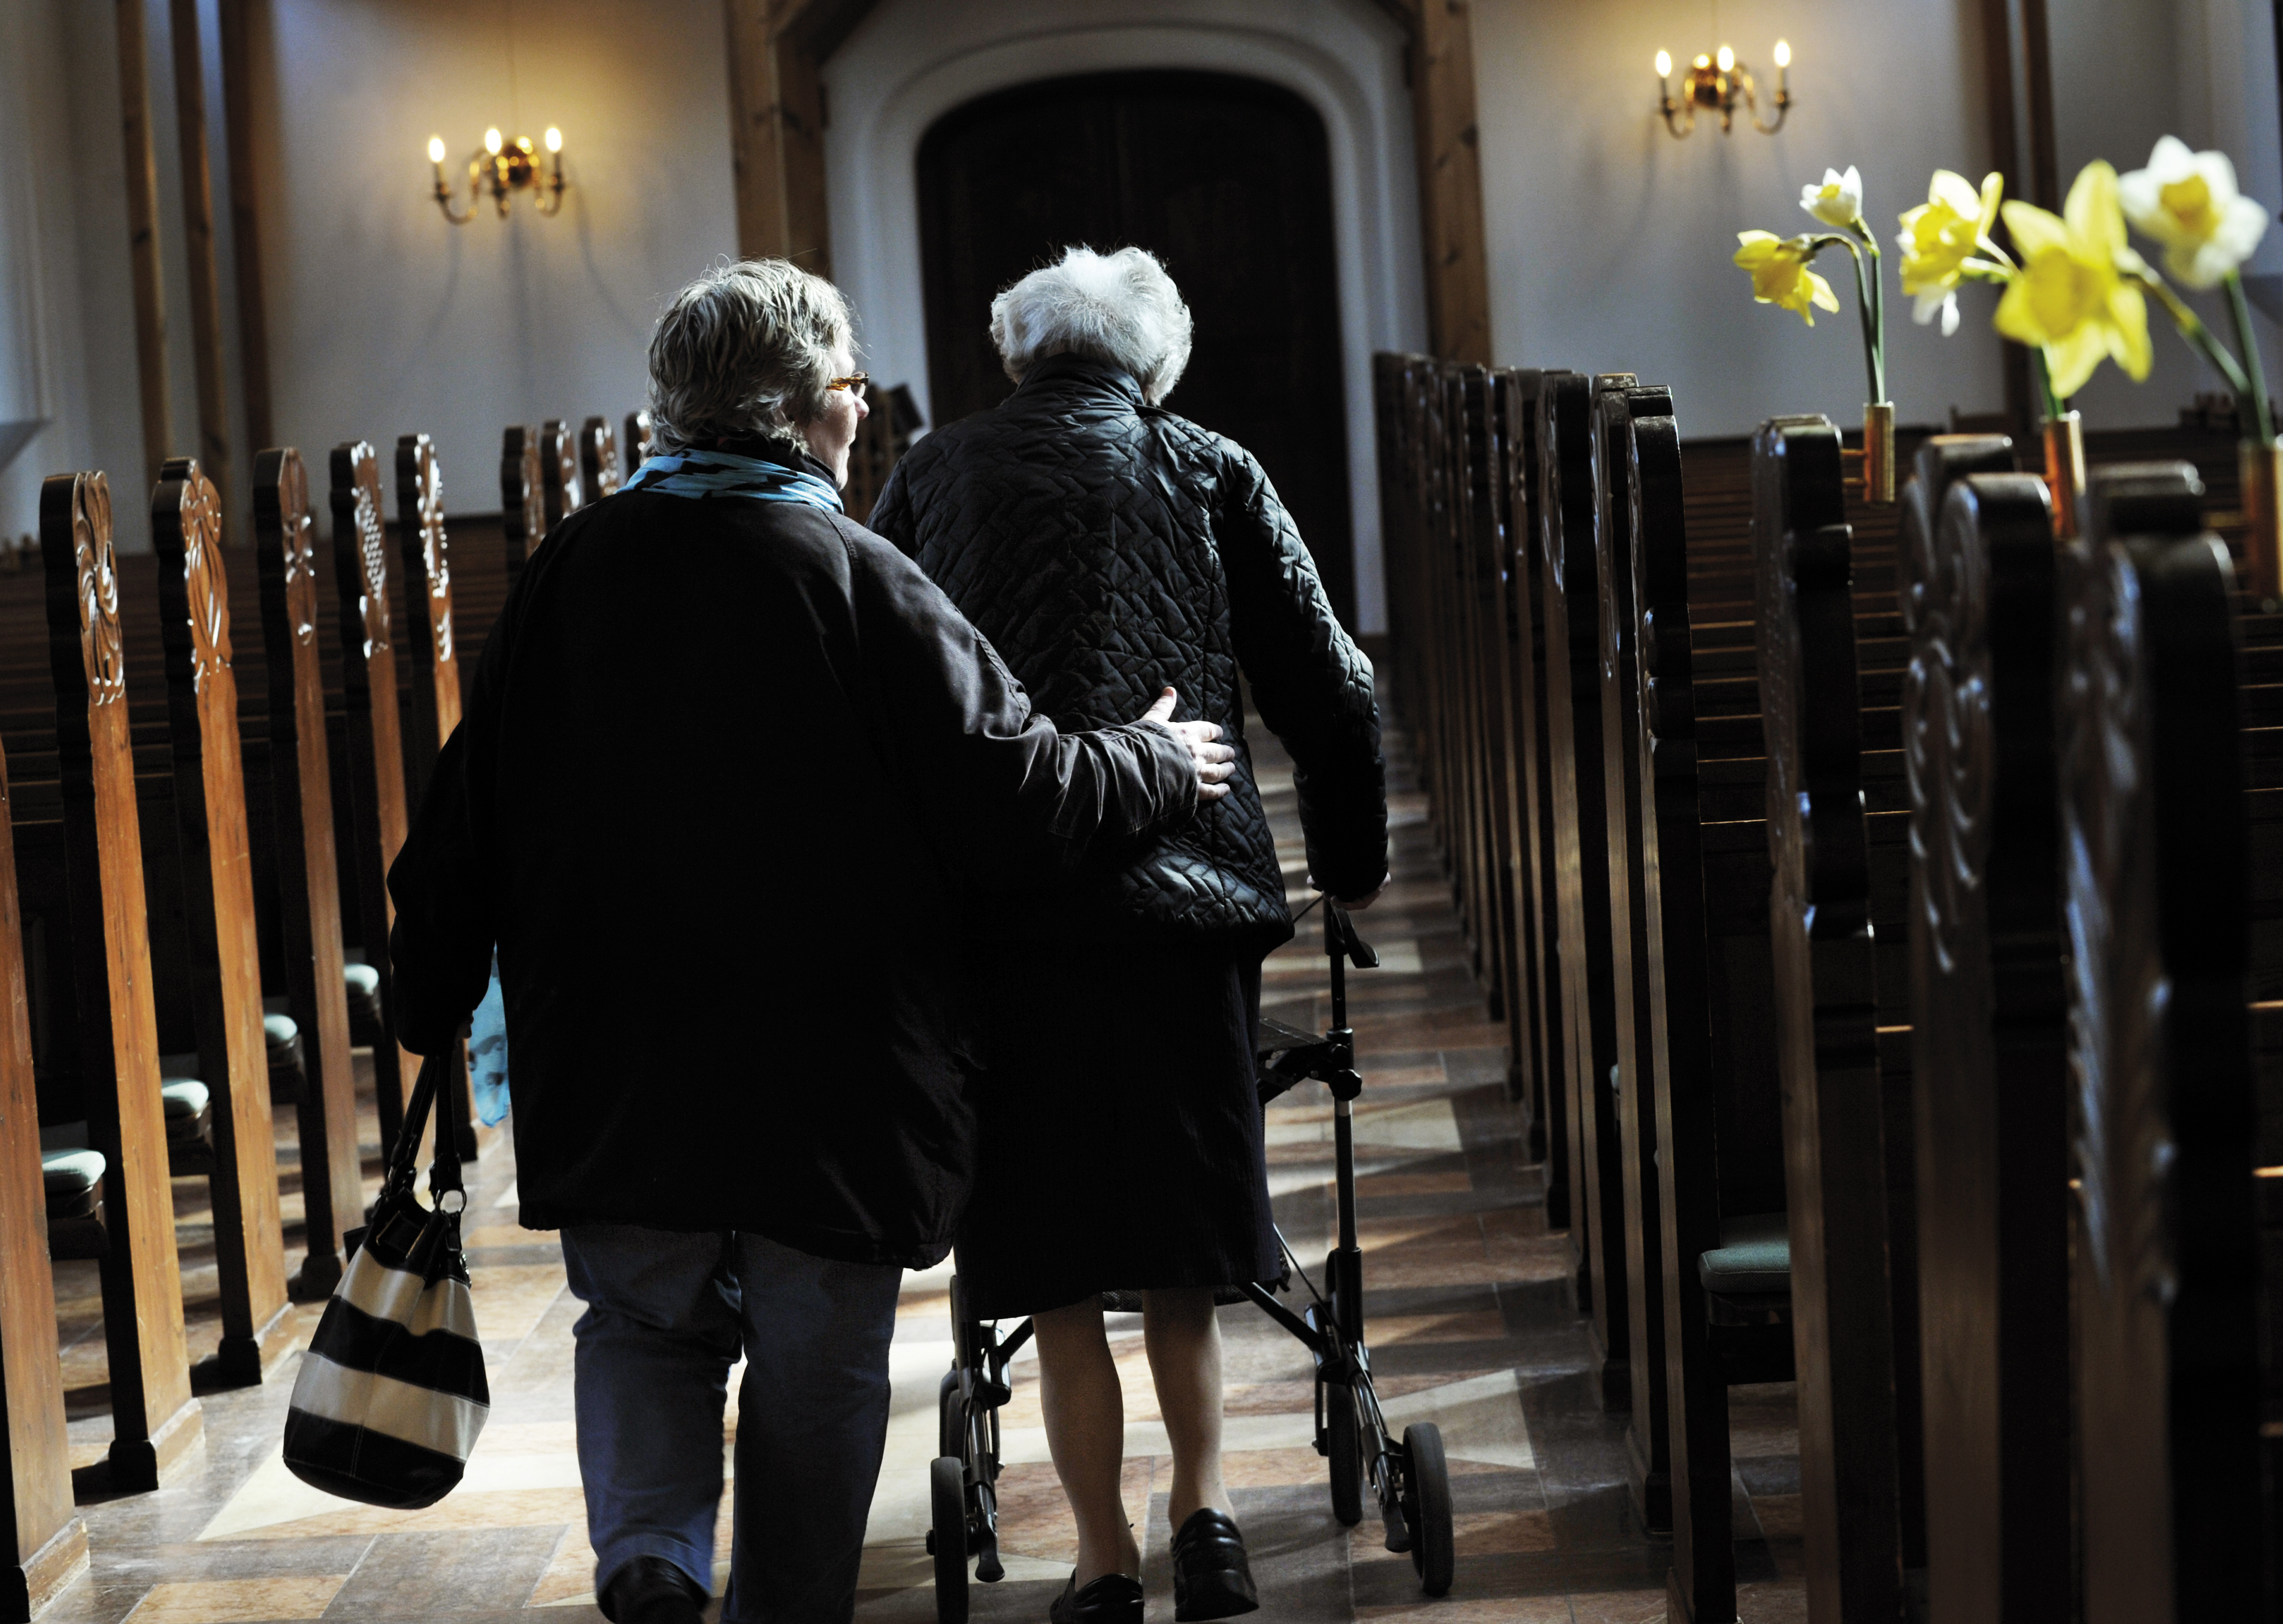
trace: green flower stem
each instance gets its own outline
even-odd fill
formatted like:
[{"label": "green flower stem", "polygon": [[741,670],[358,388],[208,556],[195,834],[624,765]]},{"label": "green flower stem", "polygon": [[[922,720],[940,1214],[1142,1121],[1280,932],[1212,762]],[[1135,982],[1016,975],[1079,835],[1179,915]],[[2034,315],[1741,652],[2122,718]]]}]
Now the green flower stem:
[{"label": "green flower stem", "polygon": [[[2181,336],[2209,361],[2238,399],[2240,422],[2240,405],[2251,388],[2243,370],[2205,324],[2165,282],[2152,271],[2127,273],[2128,278],[2154,296],[2171,317]],[[2260,401],[2260,416],[2265,416],[2264,394]]]},{"label": "green flower stem", "polygon": [[1866,378],[1872,395],[1872,404],[1886,400],[1883,386],[1883,360],[1874,325],[1875,320],[1873,284],[1866,271],[1862,253],[1854,238],[1841,233],[1816,234],[1809,239],[1814,250],[1835,245],[1846,249],[1853,260],[1858,295],[1858,308],[1866,363]]},{"label": "green flower stem", "polygon": [[1867,318],[1873,330],[1872,353],[1874,356],[1874,403],[1887,401],[1884,365],[1885,334],[1882,257],[1876,241],[1865,222],[1858,219],[1851,229],[1870,255],[1868,272],[1870,296]]},{"label": "green flower stem", "polygon": [[2264,368],[2240,274],[2231,270],[2225,278],[2242,365],[2248,391],[2250,413],[2242,410],[2244,397],[2239,394],[2239,429],[2252,429],[2256,433],[2256,443],[2264,446],[2273,443],[2276,435]]}]

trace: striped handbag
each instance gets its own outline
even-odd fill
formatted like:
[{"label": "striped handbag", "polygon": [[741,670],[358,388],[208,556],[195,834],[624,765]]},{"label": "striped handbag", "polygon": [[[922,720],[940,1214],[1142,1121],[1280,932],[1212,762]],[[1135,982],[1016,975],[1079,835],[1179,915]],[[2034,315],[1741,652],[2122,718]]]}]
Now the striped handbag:
[{"label": "striped handbag", "polygon": [[289,1469],[310,1485],[344,1498],[393,1509],[418,1509],[436,1503],[461,1481],[465,1462],[488,1415],[489,1395],[459,1230],[466,1197],[453,1136],[440,1118],[430,1183],[436,1206],[424,1208],[413,1188],[418,1141],[446,1070],[443,1055],[425,1059],[367,1227],[348,1236],[352,1257],[302,1359],[284,1428],[284,1457]]}]

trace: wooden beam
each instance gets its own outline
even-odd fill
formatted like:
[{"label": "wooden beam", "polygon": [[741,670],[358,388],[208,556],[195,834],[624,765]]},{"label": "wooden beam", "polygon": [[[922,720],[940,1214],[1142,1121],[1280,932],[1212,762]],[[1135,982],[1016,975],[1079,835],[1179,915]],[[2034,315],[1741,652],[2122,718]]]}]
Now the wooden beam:
[{"label": "wooden beam", "polygon": [[155,157],[150,129],[147,74],[148,46],[143,0],[114,0],[130,251],[136,316],[138,390],[144,462],[140,488],[155,488],[160,466],[170,451],[172,435],[168,399],[162,281],[157,232],[157,186]]},{"label": "wooden beam", "polygon": [[222,512],[229,512],[230,449],[226,374],[214,232],[212,183],[207,145],[204,74],[197,0],[170,0],[171,51],[176,105],[183,221],[199,433],[199,466],[217,492]]},{"label": "wooden beam", "polygon": [[[1985,97],[1991,167],[2004,175],[2007,194],[2055,210],[2061,204],[2051,78],[2049,34],[2044,0],[1982,0]],[[2029,351],[2000,338],[2006,419],[2013,433],[2026,442],[2037,436],[2039,414]]]},{"label": "wooden beam", "polygon": [[788,28],[806,8],[805,0],[725,0],[739,253],[744,258],[783,257],[829,277],[829,226],[824,212],[822,94],[814,63],[787,38]]},{"label": "wooden beam", "polygon": [[259,185],[254,159],[254,78],[248,0],[219,0],[221,63],[238,336],[248,455],[274,445],[273,407],[259,228]]},{"label": "wooden beam", "polygon": [[1484,212],[1476,108],[1469,0],[1421,0],[1413,58],[1413,91],[1431,351],[1438,357],[1478,364],[1491,363]]}]

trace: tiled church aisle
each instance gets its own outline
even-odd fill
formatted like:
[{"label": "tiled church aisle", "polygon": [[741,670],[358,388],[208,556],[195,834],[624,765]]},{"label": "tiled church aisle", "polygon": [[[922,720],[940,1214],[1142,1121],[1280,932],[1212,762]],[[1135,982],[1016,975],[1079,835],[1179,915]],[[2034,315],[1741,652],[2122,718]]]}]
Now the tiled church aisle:
[{"label": "tiled church aisle", "polygon": [[[1305,1624],[1399,1616],[1531,1624],[1615,1624],[1663,1618],[1667,1544],[1642,1534],[1623,1485],[1623,1426],[1594,1404],[1581,1322],[1570,1309],[1563,1238],[1545,1233],[1539,1182],[1503,1088],[1504,1030],[1484,1018],[1417,796],[1399,763],[1394,883],[1360,924],[1383,962],[1350,983],[1367,1089],[1356,1112],[1367,1309],[1378,1386],[1392,1424],[1435,1418],[1448,1442],[1457,1516],[1457,1579],[1447,1599],[1422,1597],[1408,1558],[1386,1552],[1375,1514],[1351,1533],[1335,1522],[1312,1437],[1310,1361],[1298,1346],[1248,1305],[1222,1311],[1228,1346],[1228,1480],[1264,1590],[1263,1618]],[[292,1479],[277,1455],[291,1368],[261,1389],[206,1396],[205,1451],[182,1481],[160,1492],[87,1504],[94,1569],[45,1615],[56,1624],[209,1624],[209,1620],[596,1619],[573,1432],[571,1327],[577,1315],[553,1239],[518,1228],[511,1148],[492,1133],[472,1172],[469,1247],[495,1408],[463,1488],[430,1511],[381,1512],[328,1498]],[[860,1620],[920,1624],[934,1616],[926,1533],[926,1463],[935,1451],[935,1388],[949,1357],[947,1266],[906,1281],[895,1347],[895,1410],[863,1568]],[[1005,1417],[1004,1582],[970,1588],[977,1619],[1042,1621],[1075,1550],[1040,1421],[1035,1363],[1025,1358]],[[1281,1224],[1305,1268],[1317,1273],[1331,1229],[1330,1099],[1313,1084],[1271,1111],[1271,1176]],[[1138,1316],[1112,1319],[1127,1383],[1127,1496],[1144,1542],[1152,1624],[1171,1619],[1165,1496],[1171,1465],[1143,1360]],[[1737,1454],[1763,1527],[1780,1537],[1793,1522],[1786,1394],[1739,1394]],[[58,1270],[74,1352],[75,1460],[98,1460],[107,1432],[91,1268]],[[1327,1019],[1320,936],[1306,929],[1266,969],[1268,1012],[1303,1027]],[[1748,1620],[1803,1618],[1781,1541],[1744,1552]],[[1262,777],[1296,889],[1303,865],[1290,783],[1267,740]],[[196,1232],[184,1227],[185,1267],[195,1270]],[[178,1184],[186,1217],[200,1187]]]}]

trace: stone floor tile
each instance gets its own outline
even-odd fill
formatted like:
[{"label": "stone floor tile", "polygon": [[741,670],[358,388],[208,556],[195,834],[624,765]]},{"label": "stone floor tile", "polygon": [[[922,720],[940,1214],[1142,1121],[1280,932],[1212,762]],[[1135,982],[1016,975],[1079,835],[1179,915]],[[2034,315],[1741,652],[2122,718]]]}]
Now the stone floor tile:
[{"label": "stone floor tile", "polygon": [[177,1581],[155,1584],[128,1618],[134,1624],[240,1624],[244,1621],[312,1620],[320,1617],[342,1587],[346,1574],[261,1579]]},{"label": "stone floor tile", "polygon": [[395,1616],[432,1617],[523,1607],[550,1564],[564,1532],[557,1527],[463,1528],[435,1532],[394,1533],[379,1535],[326,1612],[326,1617],[355,1621]]}]

